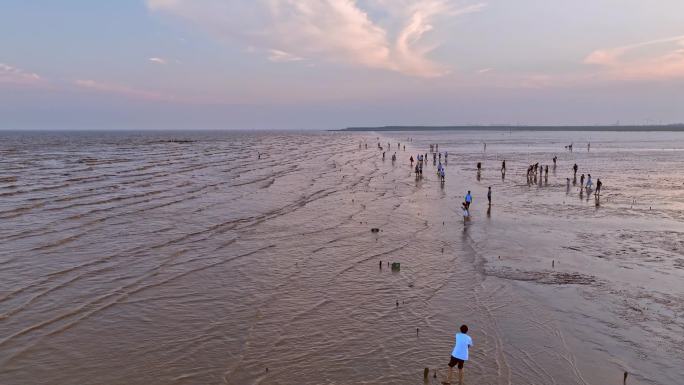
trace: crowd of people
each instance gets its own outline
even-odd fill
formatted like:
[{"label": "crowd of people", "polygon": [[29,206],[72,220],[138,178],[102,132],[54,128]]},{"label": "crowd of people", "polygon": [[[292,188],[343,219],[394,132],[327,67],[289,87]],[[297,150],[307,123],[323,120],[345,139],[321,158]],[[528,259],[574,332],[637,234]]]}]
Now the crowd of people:
[{"label": "crowd of people", "polygon": [[[463,370],[464,364],[468,359],[468,350],[473,344],[471,337],[467,335],[468,329],[467,325],[462,325],[455,337],[455,344],[448,367],[447,381],[442,383],[451,383],[453,367],[458,367],[459,382],[463,381]],[[429,144],[429,152],[432,156],[432,162],[435,167],[439,181],[443,184],[445,180],[446,166],[448,162],[448,152],[439,150],[439,144]],[[526,175],[528,185],[539,180],[540,186],[542,180],[548,183],[549,173],[549,165],[534,163],[527,166]],[[580,195],[585,191],[588,195],[593,191],[598,203],[598,197],[601,193],[602,183],[600,179],[596,180],[595,190],[591,174],[582,174],[579,179]],[[423,169],[428,163],[428,152],[415,155],[410,155],[409,160],[411,167],[415,174],[417,180],[423,178]],[[470,218],[470,211],[473,200],[473,194],[468,190],[462,203],[464,225]],[[579,167],[575,162],[572,167],[572,184],[576,186]],[[492,204],[492,187],[488,185],[487,194],[487,201],[490,208]],[[482,162],[476,162],[476,168],[478,182],[483,169]],[[554,155],[551,160],[554,176],[558,163],[558,157]],[[503,179],[506,173],[506,159],[501,162],[500,171]],[[378,142],[378,149],[383,150],[382,159],[385,160],[385,147]],[[570,190],[570,177],[566,178],[568,193]],[[573,144],[571,144],[565,147],[571,152]],[[396,161],[396,151],[392,156],[392,161]],[[392,149],[391,144],[387,143],[387,149]],[[397,142],[397,150],[402,148]],[[407,141],[412,142],[411,137]],[[361,142],[358,148],[362,148]],[[483,150],[486,151],[486,143]]]},{"label": "crowd of people", "polygon": [[[410,155],[409,160],[412,170],[415,174],[417,180],[423,179],[423,169],[427,164],[429,154],[432,154],[432,163],[436,168],[436,172],[438,179],[443,186],[446,175],[446,166],[448,163],[448,151],[440,151],[439,144],[429,144],[429,152],[417,154],[416,156]],[[549,173],[549,164],[544,165],[537,162],[528,166],[526,172],[526,176],[528,185],[539,182],[539,184],[548,183]],[[590,194],[592,191],[596,197],[597,201],[602,189],[602,181],[598,178],[594,184],[591,174],[581,174],[579,182],[581,195],[585,193]],[[468,191],[462,203],[464,222],[468,221],[470,217],[470,206],[472,202],[472,193]],[[577,177],[579,166],[575,163],[572,167],[573,176],[572,181],[572,186],[577,185]],[[377,144],[378,149],[383,150],[382,159],[385,160],[385,148],[392,149],[391,143],[388,142],[386,147],[379,142]],[[483,169],[482,162],[476,162],[477,180],[479,181]],[[500,171],[503,179],[506,173],[506,161],[504,158],[501,163]],[[554,174],[558,164],[558,158],[555,154],[551,160]],[[492,189],[490,185],[487,192],[488,205],[491,207],[492,199]],[[569,192],[571,182],[570,178],[566,178],[567,188],[567,192]],[[392,156],[392,162],[396,161],[397,156],[395,151]],[[572,151],[572,144],[565,146],[569,151]],[[397,143],[397,149],[402,149],[401,144]],[[407,141],[412,143],[412,138],[408,138]],[[362,148],[362,143],[360,143],[358,148]]]},{"label": "crowd of people", "polygon": [[[434,152],[438,149],[438,145],[430,145],[430,152],[432,153],[433,165],[437,167],[436,173],[441,183],[445,182],[446,169],[445,166],[448,162],[448,152]],[[417,154],[415,158],[412,154],[409,159],[411,167],[415,174],[417,180],[423,177],[423,167],[427,165],[428,153],[423,154]],[[445,163],[441,163],[443,159]]]},{"label": "crowd of people", "polygon": [[[600,196],[601,189],[602,187],[602,183],[600,179],[597,179],[596,185],[596,189],[594,191],[594,186],[591,174],[587,174],[586,183],[585,182],[585,174],[581,174],[580,179],[580,195],[585,191],[589,194],[593,191],[596,197]],[[573,172],[573,185],[576,185],[577,179],[578,165],[575,163],[572,168]],[[569,179],[568,177],[567,182],[569,188]]]}]

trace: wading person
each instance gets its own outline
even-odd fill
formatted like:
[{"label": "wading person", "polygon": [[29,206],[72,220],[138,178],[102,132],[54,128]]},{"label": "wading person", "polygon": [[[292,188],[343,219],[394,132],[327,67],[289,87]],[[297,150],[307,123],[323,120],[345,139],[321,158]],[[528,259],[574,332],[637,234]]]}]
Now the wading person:
[{"label": "wading person", "polygon": [[586,187],[587,190],[591,190],[593,188],[593,184],[591,176],[591,174],[588,174],[587,180]]},{"label": "wading person", "polygon": [[462,325],[460,328],[460,332],[455,335],[455,345],[450,358],[448,374],[446,384],[451,384],[451,381],[453,373],[453,367],[458,365],[458,372],[459,384],[463,383],[463,368],[464,364],[468,359],[468,349],[473,345],[472,338],[467,335],[468,329],[467,325]]}]

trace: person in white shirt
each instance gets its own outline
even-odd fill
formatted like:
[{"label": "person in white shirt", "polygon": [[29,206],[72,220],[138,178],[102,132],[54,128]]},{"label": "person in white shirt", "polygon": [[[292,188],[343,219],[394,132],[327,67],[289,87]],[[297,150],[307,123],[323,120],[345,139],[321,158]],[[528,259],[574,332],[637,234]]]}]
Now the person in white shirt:
[{"label": "person in white shirt", "polygon": [[450,363],[448,364],[449,368],[447,380],[445,384],[451,384],[452,375],[454,366],[458,366],[459,372],[459,383],[463,383],[463,368],[464,364],[468,359],[468,350],[473,344],[472,338],[467,335],[468,329],[467,325],[462,325],[460,328],[460,333],[455,334],[455,345],[451,355]]}]

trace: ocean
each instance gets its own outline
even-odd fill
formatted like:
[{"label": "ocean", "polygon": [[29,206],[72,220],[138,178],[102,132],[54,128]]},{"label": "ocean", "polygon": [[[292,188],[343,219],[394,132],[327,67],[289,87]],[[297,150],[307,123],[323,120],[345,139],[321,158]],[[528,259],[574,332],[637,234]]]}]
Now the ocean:
[{"label": "ocean", "polygon": [[[399,384],[438,383],[444,379],[457,327],[467,323],[474,342],[465,372],[466,384],[621,384],[627,372],[629,384],[679,384],[684,377],[684,135],[678,132],[501,131],[331,132],[233,132],[229,131],[121,132],[0,132],[0,384]],[[439,182],[429,145],[449,153],[444,184]],[[599,198],[578,186],[581,173],[604,182]],[[416,177],[408,159],[428,153],[423,178]],[[526,178],[526,168],[531,164],[549,165],[548,177]],[[469,189],[474,197],[469,221],[463,219],[460,204]],[[492,205],[487,204],[486,191],[492,186]],[[572,165],[578,164],[577,181],[573,183]]]}]

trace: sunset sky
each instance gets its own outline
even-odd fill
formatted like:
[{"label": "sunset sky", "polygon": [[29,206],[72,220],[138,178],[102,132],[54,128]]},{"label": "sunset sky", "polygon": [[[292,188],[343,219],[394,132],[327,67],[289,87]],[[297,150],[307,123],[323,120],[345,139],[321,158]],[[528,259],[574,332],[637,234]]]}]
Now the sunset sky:
[{"label": "sunset sky", "polygon": [[684,122],[684,0],[601,0],[496,0],[484,1],[424,0],[87,0],[3,0],[0,13],[0,129],[262,129],[271,128],[332,129],[355,125],[537,124],[648,124]]}]

